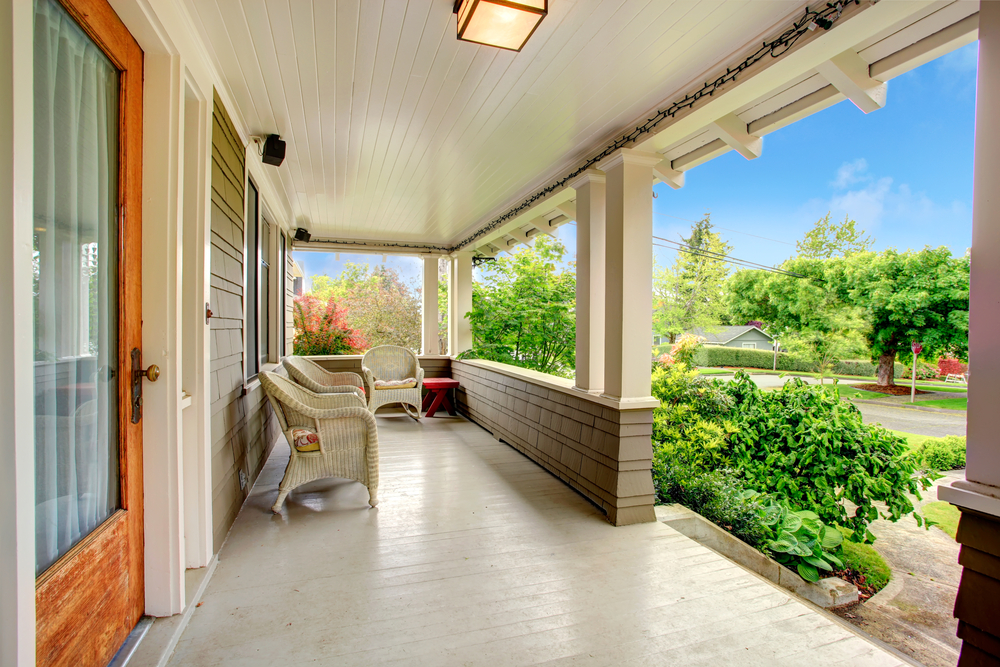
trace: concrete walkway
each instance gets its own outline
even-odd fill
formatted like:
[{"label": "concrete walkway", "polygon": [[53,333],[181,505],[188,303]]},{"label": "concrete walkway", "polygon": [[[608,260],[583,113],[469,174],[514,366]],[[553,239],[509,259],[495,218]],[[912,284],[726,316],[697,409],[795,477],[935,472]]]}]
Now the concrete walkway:
[{"label": "concrete walkway", "polygon": [[[928,667],[951,667],[957,663],[961,642],[956,636],[957,622],[952,613],[962,569],[958,564],[959,544],[936,526],[927,530],[918,526],[910,515],[896,523],[879,519],[870,526],[876,536],[875,547],[892,569],[892,580],[888,586],[867,602],[840,615],[875,637],[895,647]],[[932,488],[922,494],[922,499],[913,503],[918,508],[937,499],[936,487],[957,478],[964,478],[964,471],[951,471]]]},{"label": "concrete walkway", "polygon": [[879,424],[889,429],[922,435],[937,437],[949,435],[966,436],[966,412],[958,411],[953,414],[946,412],[931,412],[906,408],[898,405],[854,402],[854,405],[862,412],[864,424]]}]

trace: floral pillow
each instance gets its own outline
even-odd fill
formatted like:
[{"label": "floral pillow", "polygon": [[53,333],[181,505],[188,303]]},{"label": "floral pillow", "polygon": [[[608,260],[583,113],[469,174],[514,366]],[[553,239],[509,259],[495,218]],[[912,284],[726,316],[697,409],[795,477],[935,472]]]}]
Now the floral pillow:
[{"label": "floral pillow", "polygon": [[312,452],[319,451],[319,439],[317,434],[312,430],[301,427],[296,427],[291,430],[291,434],[293,439],[293,446],[300,452]]}]

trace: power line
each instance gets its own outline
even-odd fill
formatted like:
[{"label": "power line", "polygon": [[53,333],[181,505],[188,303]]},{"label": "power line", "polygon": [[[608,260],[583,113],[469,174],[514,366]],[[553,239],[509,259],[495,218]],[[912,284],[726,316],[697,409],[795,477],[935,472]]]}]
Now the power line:
[{"label": "power line", "polygon": [[[737,230],[719,227],[713,223],[712,227],[716,229],[744,235],[760,239],[795,247],[795,244],[779,240],[748,233]],[[658,212],[654,212],[654,215],[663,216],[697,224],[699,221],[684,218],[668,214]]]},{"label": "power line", "polygon": [[786,270],[768,266],[749,260],[733,257],[712,251],[695,248],[689,245],[681,243],[653,235],[653,238],[664,242],[674,244],[673,246],[662,245],[654,242],[652,245],[665,248],[734,264],[746,268],[771,272],[798,278],[806,278],[801,274],[791,272]]}]

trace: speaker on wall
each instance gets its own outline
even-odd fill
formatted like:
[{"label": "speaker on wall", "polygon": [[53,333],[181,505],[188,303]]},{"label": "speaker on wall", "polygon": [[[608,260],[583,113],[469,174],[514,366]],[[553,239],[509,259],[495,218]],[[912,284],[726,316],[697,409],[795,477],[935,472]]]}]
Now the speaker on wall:
[{"label": "speaker on wall", "polygon": [[303,242],[309,242],[311,235],[309,231],[303,228],[297,228],[295,231],[294,238],[296,241]]},{"label": "speaker on wall", "polygon": [[272,134],[267,136],[263,146],[262,159],[263,163],[275,166],[280,166],[285,156],[286,144],[278,135]]}]

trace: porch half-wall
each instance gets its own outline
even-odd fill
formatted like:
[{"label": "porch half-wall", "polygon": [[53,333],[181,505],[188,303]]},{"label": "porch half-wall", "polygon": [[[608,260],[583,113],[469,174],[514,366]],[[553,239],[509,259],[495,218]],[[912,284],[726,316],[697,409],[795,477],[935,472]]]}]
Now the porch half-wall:
[{"label": "porch half-wall", "polygon": [[603,510],[614,525],[625,525],[655,520],[653,483],[651,476],[653,401],[623,403],[573,389],[573,381],[495,362],[453,360],[451,369],[453,377],[462,383],[458,393],[458,411],[491,432],[493,436],[518,450],[561,479]]}]

